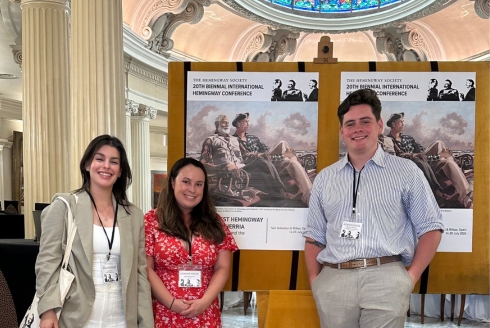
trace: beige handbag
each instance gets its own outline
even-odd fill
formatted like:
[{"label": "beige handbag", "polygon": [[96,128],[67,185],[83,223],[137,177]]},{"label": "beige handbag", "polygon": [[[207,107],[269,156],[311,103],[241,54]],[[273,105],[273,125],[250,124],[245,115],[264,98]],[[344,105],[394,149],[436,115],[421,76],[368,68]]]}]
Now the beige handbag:
[{"label": "beige handbag", "polygon": [[[56,198],[66,203],[68,213],[67,236],[67,244],[60,271],[58,284],[60,289],[61,304],[63,304],[71,285],[75,277],[72,273],[67,270],[68,263],[71,253],[72,245],[77,229],[73,216],[70,205],[67,200],[61,197]],[[32,303],[20,324],[20,328],[32,328],[40,326],[40,315],[38,312],[38,307],[39,299],[36,294]],[[57,316],[59,319],[62,308],[56,311]]]}]

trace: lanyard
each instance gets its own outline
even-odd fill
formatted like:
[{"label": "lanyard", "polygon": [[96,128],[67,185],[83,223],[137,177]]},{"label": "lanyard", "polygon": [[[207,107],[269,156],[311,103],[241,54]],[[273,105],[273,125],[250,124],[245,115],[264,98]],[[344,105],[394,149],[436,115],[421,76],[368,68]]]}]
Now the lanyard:
[{"label": "lanyard", "polygon": [[364,168],[364,165],[359,172],[359,177],[357,181],[357,186],[356,183],[356,171],[354,167],[353,170],[353,198],[352,211],[351,218],[354,219],[355,219],[356,208],[357,198],[358,191],[360,182],[361,174],[361,173]]},{"label": "lanyard", "polygon": [[106,236],[108,243],[109,248],[109,252],[107,256],[106,255],[107,261],[110,259],[111,253],[112,248],[114,240],[115,230],[117,219],[118,204],[116,201],[116,208],[114,214],[114,218],[112,234],[110,241],[108,235],[102,222],[98,211],[94,200],[92,196],[89,192],[87,192],[90,198],[98,217],[100,223]]}]

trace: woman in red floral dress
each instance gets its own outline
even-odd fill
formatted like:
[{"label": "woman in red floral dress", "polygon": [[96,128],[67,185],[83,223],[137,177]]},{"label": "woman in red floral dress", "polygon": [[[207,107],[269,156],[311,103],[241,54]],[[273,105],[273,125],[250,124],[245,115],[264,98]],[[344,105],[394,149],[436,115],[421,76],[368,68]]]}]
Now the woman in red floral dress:
[{"label": "woman in red floral dress", "polygon": [[233,237],[212,203],[208,190],[207,174],[202,163],[191,158],[184,158],[177,161],[171,169],[166,190],[161,193],[156,210],[150,210],[145,216],[146,248],[148,267],[148,278],[150,282],[153,298],[153,308],[156,328],[171,327],[221,327],[221,318],[219,308],[218,296],[228,279],[231,253],[238,249]]}]

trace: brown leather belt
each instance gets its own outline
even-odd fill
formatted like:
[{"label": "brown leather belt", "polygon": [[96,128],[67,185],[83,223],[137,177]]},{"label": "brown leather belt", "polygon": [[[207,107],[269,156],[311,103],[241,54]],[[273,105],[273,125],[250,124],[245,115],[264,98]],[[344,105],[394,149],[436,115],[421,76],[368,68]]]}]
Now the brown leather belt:
[{"label": "brown leather belt", "polygon": [[378,266],[384,264],[400,261],[402,260],[401,255],[395,255],[393,256],[388,256],[376,258],[364,259],[358,259],[345,262],[336,264],[328,263],[323,263],[323,266],[340,269],[350,269],[365,268],[371,266]]}]

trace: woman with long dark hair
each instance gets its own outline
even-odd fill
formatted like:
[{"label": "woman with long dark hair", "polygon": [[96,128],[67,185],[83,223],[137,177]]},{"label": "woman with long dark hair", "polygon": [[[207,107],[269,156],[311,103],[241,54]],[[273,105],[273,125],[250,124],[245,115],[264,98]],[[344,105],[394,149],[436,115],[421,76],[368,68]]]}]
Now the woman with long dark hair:
[{"label": "woman with long dark hair", "polygon": [[233,237],[222,219],[217,213],[209,195],[207,175],[203,163],[191,158],[182,158],[174,164],[169,174],[167,187],[160,195],[157,208],[148,212],[145,216],[146,250],[148,265],[148,276],[153,296],[153,307],[155,318],[155,327],[221,327],[218,297],[228,278],[231,254],[238,249]]},{"label": "woman with long dark hair", "polygon": [[[101,135],[92,140],[88,146],[80,162],[80,170],[83,182],[81,187],[70,194],[58,194],[54,196],[52,204],[43,211],[41,216],[42,232],[40,243],[40,250],[36,263],[36,287],[39,300],[38,311],[41,315],[41,328],[79,328],[106,327],[117,328],[154,326],[151,308],[151,293],[147,276],[144,243],[143,212],[129,202],[126,195],[126,189],[130,185],[132,176],[125,150],[119,139],[108,135]],[[75,277],[62,308],[59,321],[56,314],[61,307],[58,281],[62,257],[66,246],[67,206],[57,197],[63,197],[70,203],[77,230],[73,243],[68,269]]]}]

